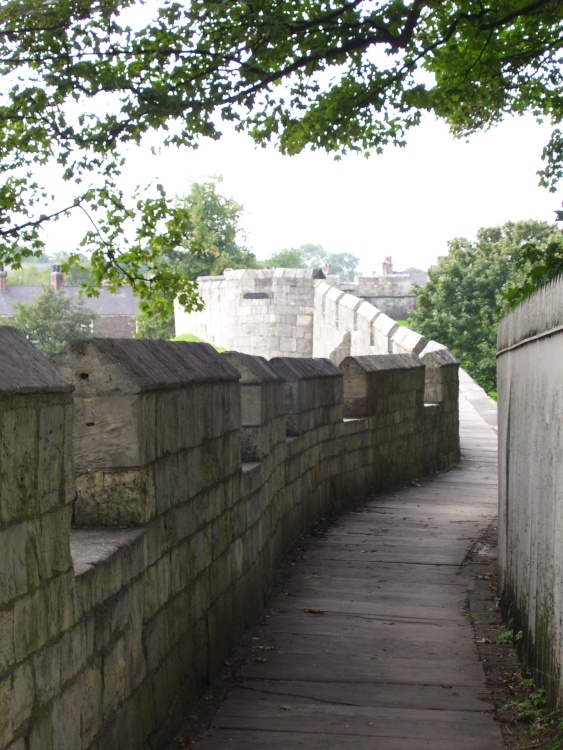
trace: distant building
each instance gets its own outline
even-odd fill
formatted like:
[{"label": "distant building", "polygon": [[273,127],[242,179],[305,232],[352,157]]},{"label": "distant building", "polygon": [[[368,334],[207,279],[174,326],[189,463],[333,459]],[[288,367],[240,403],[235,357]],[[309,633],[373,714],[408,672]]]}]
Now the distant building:
[{"label": "distant building", "polygon": [[366,276],[358,276],[352,284],[339,284],[340,288],[369,302],[395,320],[407,319],[410,313],[416,309],[416,300],[413,285],[423,286],[427,283],[428,277],[425,271],[419,271],[400,273],[394,271],[392,257],[387,255],[381,265],[381,272]]},{"label": "distant building", "polygon": [[[98,297],[89,298],[80,294],[81,286],[65,286],[63,273],[58,265],[53,265],[51,275],[51,287],[55,290],[68,296],[82,301],[85,309],[90,310],[97,315],[93,323],[93,329],[96,336],[112,338],[132,338],[136,328],[135,317],[139,312],[138,303],[129,287],[122,287],[117,293],[111,293],[107,288],[102,288]],[[43,286],[10,285],[8,279],[8,272],[0,265],[0,323],[7,324],[15,317],[17,303],[30,304],[45,290]]]}]

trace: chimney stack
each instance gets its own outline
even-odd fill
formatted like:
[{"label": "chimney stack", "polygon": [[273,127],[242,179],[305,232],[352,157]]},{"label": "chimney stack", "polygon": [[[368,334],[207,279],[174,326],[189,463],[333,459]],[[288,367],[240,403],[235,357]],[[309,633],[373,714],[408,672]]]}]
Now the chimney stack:
[{"label": "chimney stack", "polygon": [[382,264],[382,275],[392,275],[393,273],[393,267],[392,258],[391,256],[387,256],[386,255],[385,260]]},{"label": "chimney stack", "polygon": [[8,291],[7,290],[7,271],[4,270],[4,266],[0,264],[0,293]]},{"label": "chimney stack", "polygon": [[51,286],[55,291],[59,291],[63,289],[64,285],[64,275],[61,271],[59,264],[52,265],[51,282]]}]

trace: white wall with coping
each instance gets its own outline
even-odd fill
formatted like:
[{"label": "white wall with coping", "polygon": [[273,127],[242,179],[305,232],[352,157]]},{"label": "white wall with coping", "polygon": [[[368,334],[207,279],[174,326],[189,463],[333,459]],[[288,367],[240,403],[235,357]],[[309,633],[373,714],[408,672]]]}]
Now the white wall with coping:
[{"label": "white wall with coping", "polygon": [[563,536],[563,278],[539,290],[501,321],[498,338],[499,522],[499,585],[503,606],[513,621],[514,632],[522,631],[524,648],[539,684],[547,688],[553,705],[560,706],[563,695],[563,548],[561,541]]}]

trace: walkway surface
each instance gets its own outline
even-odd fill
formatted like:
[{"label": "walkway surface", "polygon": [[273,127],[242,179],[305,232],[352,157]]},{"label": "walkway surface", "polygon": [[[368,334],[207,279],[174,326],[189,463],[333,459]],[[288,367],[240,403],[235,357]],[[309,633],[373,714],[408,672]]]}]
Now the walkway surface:
[{"label": "walkway surface", "polygon": [[494,720],[466,609],[469,576],[462,563],[480,533],[497,514],[496,433],[474,408],[474,393],[460,399],[463,460],[459,467],[401,490],[370,498],[366,504],[341,516],[322,536],[309,537],[294,558],[294,573],[287,580],[264,624],[253,636],[246,660],[241,663],[209,730],[197,744],[197,750],[293,750],[347,750],[500,750],[504,745],[498,724]]}]

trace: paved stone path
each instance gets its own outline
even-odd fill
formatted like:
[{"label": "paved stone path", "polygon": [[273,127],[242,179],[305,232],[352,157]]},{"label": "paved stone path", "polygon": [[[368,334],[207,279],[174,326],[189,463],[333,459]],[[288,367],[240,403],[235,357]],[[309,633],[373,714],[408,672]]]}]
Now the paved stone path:
[{"label": "paved stone path", "polygon": [[208,731],[197,744],[197,750],[291,750],[296,747],[311,750],[500,750],[504,745],[498,724],[494,721],[465,606],[470,579],[463,566],[464,557],[480,533],[496,514],[496,433],[476,411],[469,396],[461,399],[463,461],[458,468],[407,488],[372,498],[366,505],[343,515],[322,537],[309,537],[295,560],[295,571],[274,603],[273,610],[252,641],[248,659],[240,668]]}]

